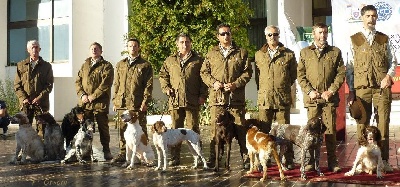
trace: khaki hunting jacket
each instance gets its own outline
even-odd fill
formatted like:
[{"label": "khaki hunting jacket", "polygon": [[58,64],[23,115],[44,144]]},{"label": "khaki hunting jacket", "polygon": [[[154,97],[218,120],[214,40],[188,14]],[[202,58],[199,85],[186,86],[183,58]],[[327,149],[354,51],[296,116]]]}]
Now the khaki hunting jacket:
[{"label": "khaki hunting jacket", "polygon": [[43,60],[40,56],[37,64],[33,70],[30,63],[30,57],[18,63],[17,64],[17,70],[14,82],[14,89],[17,96],[19,100],[20,106],[22,109],[23,100],[27,99],[31,101],[36,98],[40,98],[39,105],[43,111],[49,111],[49,95],[53,88],[54,79],[53,74],[52,66],[50,63]]},{"label": "khaki hunting jacket", "polygon": [[388,72],[390,65],[388,58],[388,36],[382,33],[377,31],[374,40],[370,46],[368,42],[364,35],[360,32],[355,34],[351,36],[351,41],[353,46],[354,56],[354,87],[355,89],[363,87],[379,88],[381,80],[385,77]]},{"label": "khaki hunting jacket", "polygon": [[140,56],[138,56],[132,64],[129,64],[128,57],[124,58],[116,64],[115,76],[114,81],[114,92],[112,100],[115,107],[120,108],[126,108],[130,110],[139,110],[142,104],[148,104],[151,100],[152,96],[153,84],[153,70],[151,64]]},{"label": "khaki hunting jacket", "polygon": [[277,52],[271,59],[268,49],[268,44],[265,44],[260,50],[256,52],[255,57],[255,62],[257,66],[260,71],[259,78],[258,105],[259,109],[285,109],[290,108],[292,102],[291,95],[291,86],[295,81],[297,77],[297,64],[294,52],[289,49],[285,47],[279,42]]},{"label": "khaki hunting jacket", "polygon": [[[226,58],[223,55],[221,50],[219,46],[213,47],[207,54],[204,62],[201,69],[200,74],[204,83],[208,86],[209,90],[209,103],[211,106],[220,105],[245,106],[245,88],[246,84],[250,81],[252,74],[252,67],[249,61],[247,51],[235,45],[233,45]],[[234,83],[237,88],[231,93],[220,89],[216,91],[214,90],[213,85],[217,81],[224,83]]]},{"label": "khaki hunting jacket", "polygon": [[312,106],[316,106],[317,104],[326,103],[323,99],[311,100],[308,95],[313,89],[321,94],[325,91],[330,90],[335,94],[326,102],[329,103],[333,103],[336,107],[339,102],[339,95],[337,92],[343,83],[345,76],[345,67],[343,61],[341,52],[339,48],[326,44],[323,50],[320,52],[313,43],[312,45],[301,50],[300,55],[300,60],[298,65],[298,69],[297,76],[298,82],[303,92],[303,101],[305,107]]},{"label": "khaki hunting jacket", "polygon": [[168,93],[170,89],[174,89],[174,96],[169,97],[169,109],[176,109],[180,107],[185,107],[193,109],[199,109],[199,98],[201,97],[205,99],[207,98],[207,89],[206,85],[202,81],[200,75],[200,71],[203,61],[203,60],[198,54],[191,50],[191,56],[186,60],[182,66],[180,62],[179,53],[174,54],[170,56],[164,61],[163,65],[160,70],[159,76],[162,92],[166,94]]},{"label": "khaki hunting jacket", "polygon": [[[101,60],[95,64],[96,65],[91,66],[91,57],[86,59],[78,73],[75,83],[78,100],[79,105],[83,107],[88,110],[94,110],[100,112],[109,112],[109,108],[111,96],[111,87],[113,83],[114,74],[114,70],[112,64],[101,57]],[[92,103],[83,104],[81,97],[84,95],[92,96],[95,98]]]}]

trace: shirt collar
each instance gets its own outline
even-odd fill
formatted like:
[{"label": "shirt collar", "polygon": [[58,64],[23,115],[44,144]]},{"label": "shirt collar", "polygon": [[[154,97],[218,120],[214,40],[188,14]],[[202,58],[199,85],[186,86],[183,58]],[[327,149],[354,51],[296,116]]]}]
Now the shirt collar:
[{"label": "shirt collar", "polygon": [[129,54],[128,59],[128,61],[131,66],[132,64],[133,63],[138,59],[139,55],[139,53],[137,56],[133,57],[132,58]]},{"label": "shirt collar", "polygon": [[91,59],[91,66],[92,66],[101,61],[101,57],[96,60],[92,58]]},{"label": "shirt collar", "polygon": [[376,29],[375,28],[371,31],[367,29],[363,28],[362,30],[362,34],[363,33],[365,37],[368,37],[371,33],[373,37],[376,33]]}]

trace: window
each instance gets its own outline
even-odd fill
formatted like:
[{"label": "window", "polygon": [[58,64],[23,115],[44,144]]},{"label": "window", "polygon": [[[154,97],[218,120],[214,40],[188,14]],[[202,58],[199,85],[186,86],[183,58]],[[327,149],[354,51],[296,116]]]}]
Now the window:
[{"label": "window", "polygon": [[39,41],[41,48],[40,56],[45,60],[54,63],[58,63],[67,62],[69,59],[69,38],[70,34],[71,0],[9,0],[8,3],[9,8],[8,21],[8,65],[13,65],[22,60],[27,58],[26,45],[27,41],[35,39]]}]

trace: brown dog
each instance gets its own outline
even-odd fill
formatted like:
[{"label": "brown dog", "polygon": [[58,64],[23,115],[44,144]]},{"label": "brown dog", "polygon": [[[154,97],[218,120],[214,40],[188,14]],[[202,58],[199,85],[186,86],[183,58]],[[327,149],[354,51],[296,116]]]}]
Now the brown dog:
[{"label": "brown dog", "polygon": [[250,170],[246,173],[250,174],[257,170],[257,167],[254,162],[258,163],[256,155],[257,153],[259,157],[259,161],[263,167],[263,177],[259,181],[264,181],[267,177],[267,160],[269,160],[272,153],[277,164],[280,174],[281,181],[286,179],[284,175],[276,148],[274,137],[259,131],[256,126],[252,126],[247,132],[246,137],[246,147],[248,150],[250,161]]},{"label": "brown dog", "polygon": [[217,172],[219,171],[219,159],[221,156],[223,152],[223,148],[224,142],[227,146],[227,153],[226,158],[225,167],[228,171],[230,168],[230,153],[232,140],[235,136],[234,123],[234,116],[227,110],[226,110],[222,113],[218,114],[216,118],[215,141],[215,154],[216,154],[214,171]]}]

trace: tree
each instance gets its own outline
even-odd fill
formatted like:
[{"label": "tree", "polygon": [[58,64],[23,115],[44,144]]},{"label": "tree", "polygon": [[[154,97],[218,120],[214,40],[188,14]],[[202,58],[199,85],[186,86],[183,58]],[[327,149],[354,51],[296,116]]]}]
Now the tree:
[{"label": "tree", "polygon": [[176,51],[176,47],[175,40],[177,35],[182,32],[189,33],[193,41],[193,49],[202,55],[206,54],[210,48],[218,43],[216,36],[216,26],[222,23],[228,23],[231,27],[234,42],[240,46],[254,52],[255,47],[250,45],[246,27],[249,23],[249,19],[253,13],[248,4],[240,0],[131,0],[131,13],[129,17],[129,28],[128,38],[133,37],[138,38],[141,43],[141,55],[148,60],[153,65],[154,71],[157,75],[164,60],[170,55]]}]

